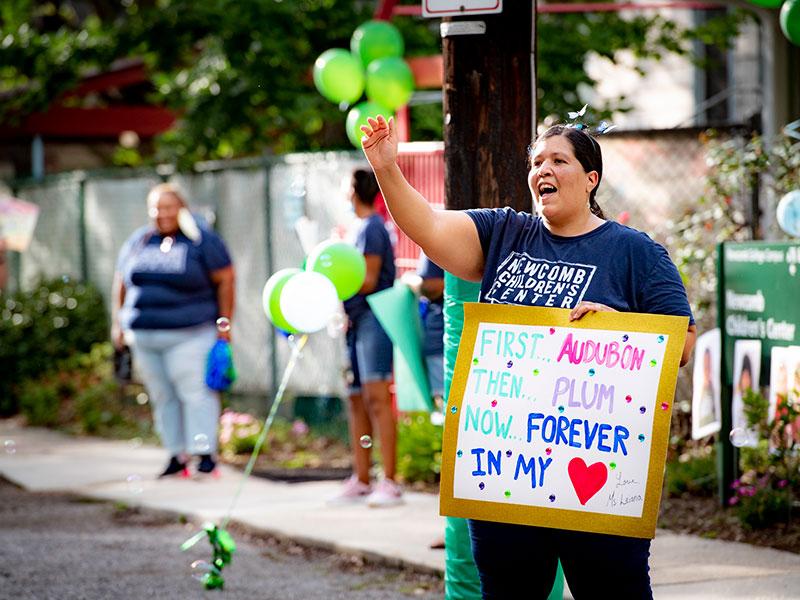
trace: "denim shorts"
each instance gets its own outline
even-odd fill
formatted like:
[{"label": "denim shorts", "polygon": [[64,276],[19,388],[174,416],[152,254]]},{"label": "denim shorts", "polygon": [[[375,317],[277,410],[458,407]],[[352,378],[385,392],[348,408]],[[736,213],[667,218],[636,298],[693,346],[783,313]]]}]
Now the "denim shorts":
[{"label": "denim shorts", "polygon": [[393,347],[390,339],[372,312],[368,311],[351,320],[346,336],[352,375],[352,379],[349,383],[350,395],[360,393],[362,383],[369,383],[377,381],[389,381],[392,377],[392,369]]},{"label": "denim shorts", "polygon": [[444,375],[443,354],[425,355],[425,360],[427,371],[428,379],[431,395],[434,397],[438,396],[443,398],[444,392]]}]

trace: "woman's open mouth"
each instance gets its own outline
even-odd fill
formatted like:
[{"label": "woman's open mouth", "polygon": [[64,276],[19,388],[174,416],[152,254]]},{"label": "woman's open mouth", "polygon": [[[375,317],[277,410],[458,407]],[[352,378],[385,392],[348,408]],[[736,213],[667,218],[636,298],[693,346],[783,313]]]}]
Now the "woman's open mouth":
[{"label": "woman's open mouth", "polygon": [[540,183],[537,189],[540,200],[545,200],[553,194],[557,192],[557,188],[553,185],[548,183]]}]

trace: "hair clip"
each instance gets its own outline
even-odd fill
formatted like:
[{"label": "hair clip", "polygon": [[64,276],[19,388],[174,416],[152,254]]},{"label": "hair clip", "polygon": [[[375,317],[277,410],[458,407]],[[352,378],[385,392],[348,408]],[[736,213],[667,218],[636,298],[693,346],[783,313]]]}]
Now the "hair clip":
[{"label": "hair clip", "polygon": [[580,111],[576,112],[568,112],[568,115],[569,119],[574,120],[585,115],[588,105],[589,104],[585,104]]},{"label": "hair clip", "polygon": [[595,135],[600,135],[605,134],[612,130],[616,128],[617,126],[610,123],[606,121],[601,121],[601,122],[595,131]]},{"label": "hair clip", "polygon": [[783,134],[789,137],[800,140],[800,118],[784,126],[782,130]]},{"label": "hair clip", "polygon": [[588,108],[588,104],[585,104],[578,112],[568,112],[568,117],[572,122],[565,124],[565,127],[576,129],[594,136],[602,135],[618,127],[606,121],[601,121],[597,127],[593,129],[584,123],[576,120],[584,116]]}]

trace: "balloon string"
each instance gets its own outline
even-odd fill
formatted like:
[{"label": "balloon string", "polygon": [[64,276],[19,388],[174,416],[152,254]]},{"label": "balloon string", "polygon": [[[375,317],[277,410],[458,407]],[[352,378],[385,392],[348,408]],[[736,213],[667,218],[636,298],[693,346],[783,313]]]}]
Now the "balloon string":
[{"label": "balloon string", "polygon": [[265,420],[264,425],[255,445],[248,463],[245,468],[240,482],[227,513],[220,526],[220,529],[225,529],[231,517],[235,507],[242,492],[244,485],[254,466],[258,455],[263,444],[270,429],[279,406],[281,403],[291,375],[301,352],[308,339],[308,335],[304,334],[300,338],[296,345],[293,346],[291,356],[284,373],[274,401],[268,415]]}]

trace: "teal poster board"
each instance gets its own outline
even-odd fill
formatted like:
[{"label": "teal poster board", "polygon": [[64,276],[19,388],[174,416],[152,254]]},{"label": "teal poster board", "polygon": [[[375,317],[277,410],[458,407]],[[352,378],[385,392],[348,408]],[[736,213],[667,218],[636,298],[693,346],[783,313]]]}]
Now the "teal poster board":
[{"label": "teal poster board", "polygon": [[421,338],[421,328],[416,297],[406,285],[396,281],[393,287],[370,295],[367,300],[374,314],[392,341],[394,348],[394,365],[395,387],[398,409],[402,411],[432,411],[431,395],[426,372],[422,357]]}]

